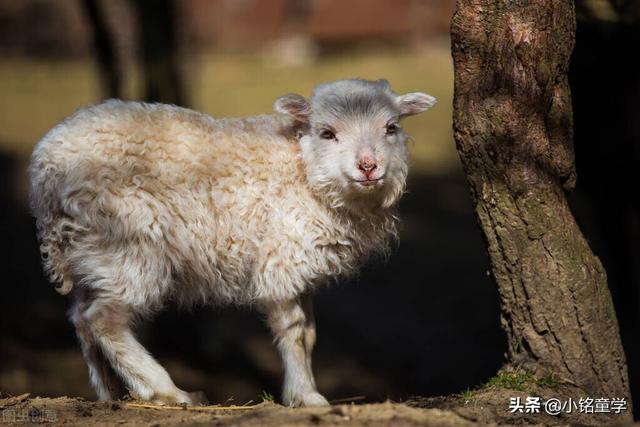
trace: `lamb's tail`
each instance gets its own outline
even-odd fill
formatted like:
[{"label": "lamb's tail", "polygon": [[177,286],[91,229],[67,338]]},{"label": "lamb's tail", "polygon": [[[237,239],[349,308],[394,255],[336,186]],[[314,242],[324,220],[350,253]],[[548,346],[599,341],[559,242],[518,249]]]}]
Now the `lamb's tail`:
[{"label": "lamb's tail", "polygon": [[56,285],[56,291],[62,295],[68,294],[73,289],[73,281],[64,254],[74,228],[73,222],[70,217],[65,216],[60,201],[60,187],[64,177],[64,172],[51,163],[43,159],[43,149],[46,142],[42,140],[33,155],[30,170],[31,179],[30,208],[36,219],[37,233],[40,245],[40,250],[44,271],[50,282]]}]

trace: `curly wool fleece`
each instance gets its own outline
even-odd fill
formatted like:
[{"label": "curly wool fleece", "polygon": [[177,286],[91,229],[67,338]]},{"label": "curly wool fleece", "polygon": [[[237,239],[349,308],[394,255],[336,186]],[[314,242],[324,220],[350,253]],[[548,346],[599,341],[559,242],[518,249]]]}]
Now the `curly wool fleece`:
[{"label": "curly wool fleece", "polygon": [[404,190],[407,173],[406,136],[397,123],[402,117],[424,111],[435,103],[434,97],[420,93],[394,95],[387,82],[352,79],[319,85],[310,100],[292,93],[276,100],[277,115],[220,119],[176,106],[112,100],[80,110],[52,129],[35,147],[31,165],[31,205],[36,221],[45,271],[60,293],[71,293],[73,304],[71,313],[99,398],[112,399],[120,383],[141,399],[190,403],[189,396],[174,386],[167,374],[132,336],[130,322],[161,307],[169,299],[186,305],[194,302],[254,304],[266,313],[285,361],[284,402],[295,406],[327,403],[317,392],[310,368],[310,351],[316,334],[306,302],[315,286],[351,273],[372,254],[385,252],[398,231],[394,207]]}]

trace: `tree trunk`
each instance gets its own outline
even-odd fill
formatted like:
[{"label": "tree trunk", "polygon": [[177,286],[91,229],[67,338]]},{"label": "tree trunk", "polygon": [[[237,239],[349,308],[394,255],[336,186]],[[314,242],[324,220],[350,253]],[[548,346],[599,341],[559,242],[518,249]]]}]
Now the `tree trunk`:
[{"label": "tree trunk", "polygon": [[184,89],[178,49],[178,22],[177,18],[178,8],[175,0],[137,0],[133,2],[137,9],[140,29],[143,69],[146,88],[145,100],[149,102],[161,102],[184,106],[188,104]]},{"label": "tree trunk", "polygon": [[[575,183],[571,99],[567,77],[570,55],[574,44],[575,16],[572,2],[567,0],[459,0],[452,24],[452,50],[455,69],[454,130],[457,147],[470,187],[477,217],[487,243],[492,273],[497,283],[501,303],[502,323],[508,338],[508,364],[539,374],[553,373],[567,392],[575,396],[604,397],[625,397],[631,406],[625,356],[621,345],[616,316],[607,284],[606,274],[598,258],[593,254],[569,210],[564,191],[572,189]],[[593,94],[593,108],[597,108],[597,93]]]},{"label": "tree trunk", "polygon": [[109,27],[103,10],[96,0],[85,0],[83,3],[85,11],[90,22],[93,32],[93,42],[96,52],[100,78],[103,91],[106,97],[113,98],[120,98],[122,95],[122,79]]}]

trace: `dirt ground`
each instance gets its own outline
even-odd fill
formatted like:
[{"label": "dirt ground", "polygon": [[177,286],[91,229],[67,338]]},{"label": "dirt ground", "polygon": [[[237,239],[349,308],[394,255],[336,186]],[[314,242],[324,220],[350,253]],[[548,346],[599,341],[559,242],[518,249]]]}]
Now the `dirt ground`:
[{"label": "dirt ground", "polygon": [[177,425],[184,426],[206,425],[225,426],[335,426],[343,425],[356,426],[449,426],[496,425],[628,425],[623,419],[601,418],[582,416],[578,418],[554,417],[547,414],[511,414],[505,404],[496,405],[495,402],[503,402],[507,394],[513,395],[513,392],[493,390],[489,394],[474,397],[473,401],[466,400],[458,395],[433,398],[419,398],[402,403],[388,401],[374,404],[335,404],[330,407],[293,409],[268,401],[259,404],[199,406],[189,407],[152,405],[144,402],[126,401],[95,402],[79,398],[62,397],[54,398],[31,397],[27,394],[0,399],[1,423],[25,425],[106,426],[120,425],[153,426]]},{"label": "dirt ground", "polygon": [[354,426],[377,425],[409,425],[454,426],[475,425],[473,418],[469,419],[451,409],[423,408],[410,407],[406,404],[389,402],[363,405],[349,404],[337,405],[327,408],[310,408],[292,409],[270,402],[265,402],[256,405],[236,406],[208,406],[184,408],[168,406],[164,407],[131,401],[107,402],[94,402],[79,398],[62,397],[58,398],[29,398],[21,396],[0,400],[3,422],[28,423],[35,424],[42,423],[61,424],[71,426],[108,426],[121,424],[150,426],[169,425],[204,425],[229,426],[233,425],[252,426],[263,425],[284,426],[347,425]]},{"label": "dirt ground", "polygon": [[471,425],[469,421],[451,411],[413,408],[403,404],[386,403],[361,405],[340,405],[327,408],[313,408],[291,409],[269,402],[247,407],[238,406],[222,407],[205,406],[183,409],[179,407],[151,408],[139,407],[133,402],[92,402],[76,398],[61,397],[53,399],[49,398],[28,399],[4,409],[3,416],[9,421],[6,415],[7,411],[32,423],[47,422],[72,426],[110,426],[119,424],[152,426],[167,425],[209,425],[224,426],[239,425],[246,426],[269,425],[279,426],[346,425],[362,426],[375,424],[390,425],[422,425],[445,426]]}]

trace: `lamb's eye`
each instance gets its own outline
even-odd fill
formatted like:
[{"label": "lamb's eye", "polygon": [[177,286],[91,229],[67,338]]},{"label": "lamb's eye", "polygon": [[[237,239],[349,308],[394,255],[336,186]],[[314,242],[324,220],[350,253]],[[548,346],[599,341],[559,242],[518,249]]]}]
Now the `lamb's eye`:
[{"label": "lamb's eye", "polygon": [[386,130],[386,134],[388,135],[392,135],[396,134],[399,129],[399,125],[396,123],[391,123],[387,125]]},{"label": "lamb's eye", "polygon": [[323,129],[319,134],[321,138],[330,140],[332,139],[336,139],[336,137],[335,133],[327,129]]}]

